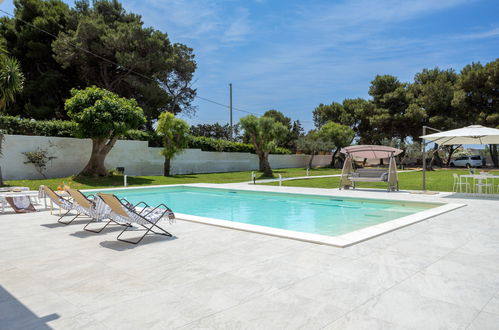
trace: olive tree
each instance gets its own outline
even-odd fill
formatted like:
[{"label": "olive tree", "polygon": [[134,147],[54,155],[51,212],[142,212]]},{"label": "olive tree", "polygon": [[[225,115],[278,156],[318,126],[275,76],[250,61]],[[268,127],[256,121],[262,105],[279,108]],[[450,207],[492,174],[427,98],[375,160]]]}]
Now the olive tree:
[{"label": "olive tree", "polygon": [[157,133],[163,140],[164,148],[161,152],[165,159],[164,162],[164,176],[169,176],[171,167],[171,159],[176,155],[182,152],[188,146],[189,136],[189,125],[184,120],[177,118],[170,112],[165,112],[160,114],[156,129]]},{"label": "olive tree", "polygon": [[299,138],[297,142],[297,146],[298,150],[310,155],[309,161],[308,168],[312,168],[313,159],[319,152],[324,151],[328,151],[332,149],[334,145],[329,141],[325,139],[319,131],[312,130],[305,136]]},{"label": "olive tree", "polygon": [[264,176],[274,176],[268,160],[268,155],[277,145],[277,141],[281,140],[288,132],[288,128],[273,118],[264,116],[259,118],[253,115],[249,115],[240,119],[240,123],[245,132],[249,137],[249,139],[254,146],[256,153],[259,158],[259,170],[263,172]]},{"label": "olive tree", "polygon": [[355,133],[352,128],[332,121],[329,121],[320,128],[319,133],[324,140],[330,142],[330,145],[334,150],[332,155],[331,164],[330,163],[331,168],[335,168],[336,158],[339,151],[343,148],[350,145],[355,137]]},{"label": "olive tree", "polygon": [[134,99],[121,98],[117,95],[107,90],[93,86],[82,90],[72,89],[71,92],[72,97],[65,102],[65,108],[70,119],[77,123],[77,128],[76,135],[82,138],[92,138],[92,149],[89,161],[80,174],[84,175],[101,176],[106,176],[107,172],[104,163],[106,157],[120,136],[132,129],[136,129],[145,123],[145,118],[142,110]]}]

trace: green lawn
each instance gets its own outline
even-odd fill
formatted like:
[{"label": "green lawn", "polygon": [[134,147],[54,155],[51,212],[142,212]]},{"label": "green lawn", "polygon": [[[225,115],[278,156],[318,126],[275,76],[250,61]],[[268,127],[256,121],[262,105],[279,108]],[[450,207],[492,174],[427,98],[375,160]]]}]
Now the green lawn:
[{"label": "green lawn", "polygon": [[[452,191],[453,185],[453,172],[459,175],[469,173],[468,170],[442,169],[443,170],[430,171],[426,172],[426,176],[427,190],[434,191]],[[333,178],[323,178],[299,180],[283,181],[281,185],[285,186],[305,187],[324,188],[339,188],[339,177],[335,177]],[[422,190],[422,172],[418,171],[419,172],[409,172],[399,173],[399,188],[405,190]],[[357,183],[356,187],[363,188],[374,188],[387,189],[387,184],[385,183]],[[277,185],[279,184],[274,182],[272,183],[264,183],[267,185]],[[499,175],[499,171],[490,171],[494,174]],[[497,180],[495,184],[499,184],[499,180]]]},{"label": "green lawn", "polygon": [[[128,186],[160,185],[196,183],[230,183],[248,181],[251,179],[251,171],[245,171],[243,172],[234,172],[218,173],[200,174],[178,175],[170,177],[158,176],[128,176]],[[71,177],[52,179],[30,180],[13,180],[5,182],[7,186],[23,186],[30,187],[30,189],[37,190],[40,185],[46,185],[56,190],[58,185],[62,185],[63,181],[70,185],[74,189],[88,189],[112,187],[118,187],[123,186],[123,176],[113,176],[111,177],[102,177],[98,178],[88,177]],[[280,174],[284,177],[306,176],[306,169],[302,168],[289,168],[274,170],[274,175],[276,178]],[[309,175],[319,175],[338,174],[341,170],[326,168],[310,169]],[[257,171],[257,179],[265,179],[260,176],[263,174]]]}]

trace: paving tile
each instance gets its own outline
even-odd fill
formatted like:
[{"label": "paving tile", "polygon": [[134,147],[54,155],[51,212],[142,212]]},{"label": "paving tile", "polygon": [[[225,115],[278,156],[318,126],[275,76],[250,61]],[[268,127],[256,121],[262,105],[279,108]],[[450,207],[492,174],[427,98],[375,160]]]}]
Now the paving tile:
[{"label": "paving tile", "polygon": [[202,319],[186,326],[185,329],[321,329],[347,312],[327,303],[313,299],[307,299],[286,290],[277,292],[260,297]]},{"label": "paving tile", "polygon": [[258,283],[267,289],[279,289],[290,285],[317,273],[317,271],[312,268],[299,266],[283,262],[281,262],[280,258],[274,258],[245,266],[231,272],[231,274],[245,278]]},{"label": "paving tile", "polygon": [[22,298],[18,298],[15,294],[9,293],[9,299],[4,299],[0,306],[0,327],[3,329],[23,329],[32,328],[49,329],[48,322],[63,318],[68,319],[75,317],[82,312],[67,300],[56,294],[49,292],[45,292],[42,294],[37,294],[26,296]]},{"label": "paving tile", "polygon": [[482,312],[477,316],[469,326],[467,329],[472,330],[497,330],[499,326],[499,315],[490,313]]},{"label": "paving tile", "polygon": [[170,290],[179,296],[182,296],[194,301],[202,302],[204,306],[209,306],[213,311],[218,311],[232,307],[241,303],[262,295],[268,292],[267,288],[263,285],[253,280],[247,279],[243,277],[234,275],[231,273],[224,273],[217,275],[201,279],[197,281],[176,287]]},{"label": "paving tile", "polygon": [[118,301],[93,313],[92,316],[96,321],[111,329],[119,328],[122,329],[170,329],[179,327],[185,325],[194,321],[201,317],[214,313],[207,305],[187,298],[171,292],[167,290],[157,292],[137,298],[130,302],[122,302]]},{"label": "paving tile", "polygon": [[342,309],[349,310],[354,308],[367,301],[376,295],[385,290],[382,286],[375,284],[341,278],[337,278],[333,275],[328,273],[322,273],[298,282],[284,289],[294,293],[299,296],[321,301],[338,307]]},{"label": "paving tile", "polygon": [[472,258],[461,259],[455,257],[449,258],[442,258],[431,265],[423,271],[424,273],[441,276],[450,279],[472,282],[471,284],[477,283],[481,286],[487,286],[495,290],[499,289],[499,276],[497,276],[497,272],[482,268],[474,267],[466,262]]},{"label": "paving tile", "polygon": [[483,309],[484,312],[487,312],[499,315],[499,292],[497,292],[494,296],[487,304]]},{"label": "paving tile", "polygon": [[338,279],[347,282],[368,284],[374,287],[382,289],[386,289],[406,279],[415,273],[415,271],[398,267],[389,266],[381,263],[372,262],[368,258],[364,259],[359,259],[351,261],[346,260],[338,264],[333,268],[327,271],[331,276],[332,279]]},{"label": "paving tile", "polygon": [[371,317],[379,319],[405,327],[420,329],[463,329],[471,322],[478,313],[478,311],[473,309],[460,306],[410,293],[395,289],[390,289],[381,295],[374,298],[361,307],[359,307],[357,311]]},{"label": "paving tile", "polygon": [[404,330],[409,328],[398,325],[382,320],[367,316],[363,314],[356,311],[354,311],[347,314],[330,324],[325,327],[324,330],[371,330],[375,329],[384,330]]},{"label": "paving tile", "polygon": [[415,271],[418,271],[426,267],[437,260],[439,258],[430,254],[408,254],[390,250],[383,250],[369,255],[361,258],[361,260],[365,260],[370,262],[382,264]]},{"label": "paving tile", "polygon": [[319,272],[334,268],[336,264],[345,260],[345,258],[332,254],[314,250],[306,249],[304,250],[294,251],[281,256],[276,257],[275,260],[289,264],[296,267],[306,268],[315,272]]},{"label": "paving tile", "polygon": [[416,274],[396,286],[396,289],[419,295],[425,297],[439,300],[458,305],[472,308],[480,310],[487,304],[494,295],[494,291],[486,286],[482,287],[477,283],[471,283],[467,281],[456,280],[434,275],[419,273]]},{"label": "paving tile", "polygon": [[423,256],[429,258],[433,258],[436,260],[448,254],[456,248],[446,248],[439,246],[434,246],[422,243],[415,242],[409,239],[407,240],[401,241],[386,248],[387,251],[392,251],[408,255]]}]

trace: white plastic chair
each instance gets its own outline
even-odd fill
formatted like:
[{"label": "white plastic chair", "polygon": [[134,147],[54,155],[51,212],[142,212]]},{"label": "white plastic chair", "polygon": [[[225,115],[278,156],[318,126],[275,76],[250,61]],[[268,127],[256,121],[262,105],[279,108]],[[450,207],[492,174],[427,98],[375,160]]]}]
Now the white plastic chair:
[{"label": "white plastic chair", "polygon": [[462,192],[462,187],[464,184],[466,193],[467,193],[470,188],[470,186],[468,182],[461,182],[460,178],[459,177],[456,173],[453,173],[454,182],[453,185],[453,192]]},{"label": "white plastic chair", "polygon": [[491,175],[489,174],[481,171],[480,175],[484,177],[480,178],[476,178],[475,182],[474,183],[474,192],[477,193],[493,193],[493,184],[488,182],[487,176]]}]

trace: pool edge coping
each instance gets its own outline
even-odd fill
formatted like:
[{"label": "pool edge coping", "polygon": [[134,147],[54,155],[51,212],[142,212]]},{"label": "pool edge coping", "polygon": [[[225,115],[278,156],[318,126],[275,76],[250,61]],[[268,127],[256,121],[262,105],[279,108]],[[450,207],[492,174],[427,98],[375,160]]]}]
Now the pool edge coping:
[{"label": "pool edge coping", "polygon": [[[213,218],[198,216],[175,212],[176,219],[191,222],[198,223],[231,229],[261,234],[277,237],[297,240],[312,243],[333,246],[343,248],[351,246],[399,229],[460,208],[467,204],[457,203],[431,202],[425,201],[424,202],[430,204],[444,204],[436,207],[399,218],[353,231],[348,233],[335,236],[322,235],[269,227]],[[89,192],[93,191],[126,190],[137,189],[188,186],[223,189],[244,190],[259,192],[271,192],[266,190],[252,189],[248,186],[244,187],[227,186],[223,187],[216,184],[209,184],[195,183],[193,184],[182,184],[128,187],[118,187],[99,189],[85,189]],[[322,193],[307,193],[311,195],[331,196],[329,190]],[[299,192],[289,191],[273,191],[276,192],[294,194],[304,194]],[[369,197],[368,199],[379,200],[383,200],[383,198]],[[398,200],[394,197],[393,201],[407,202],[411,201]],[[351,198],[367,199],[365,197],[349,197]],[[423,202],[424,201],[414,201],[412,202]]]}]

